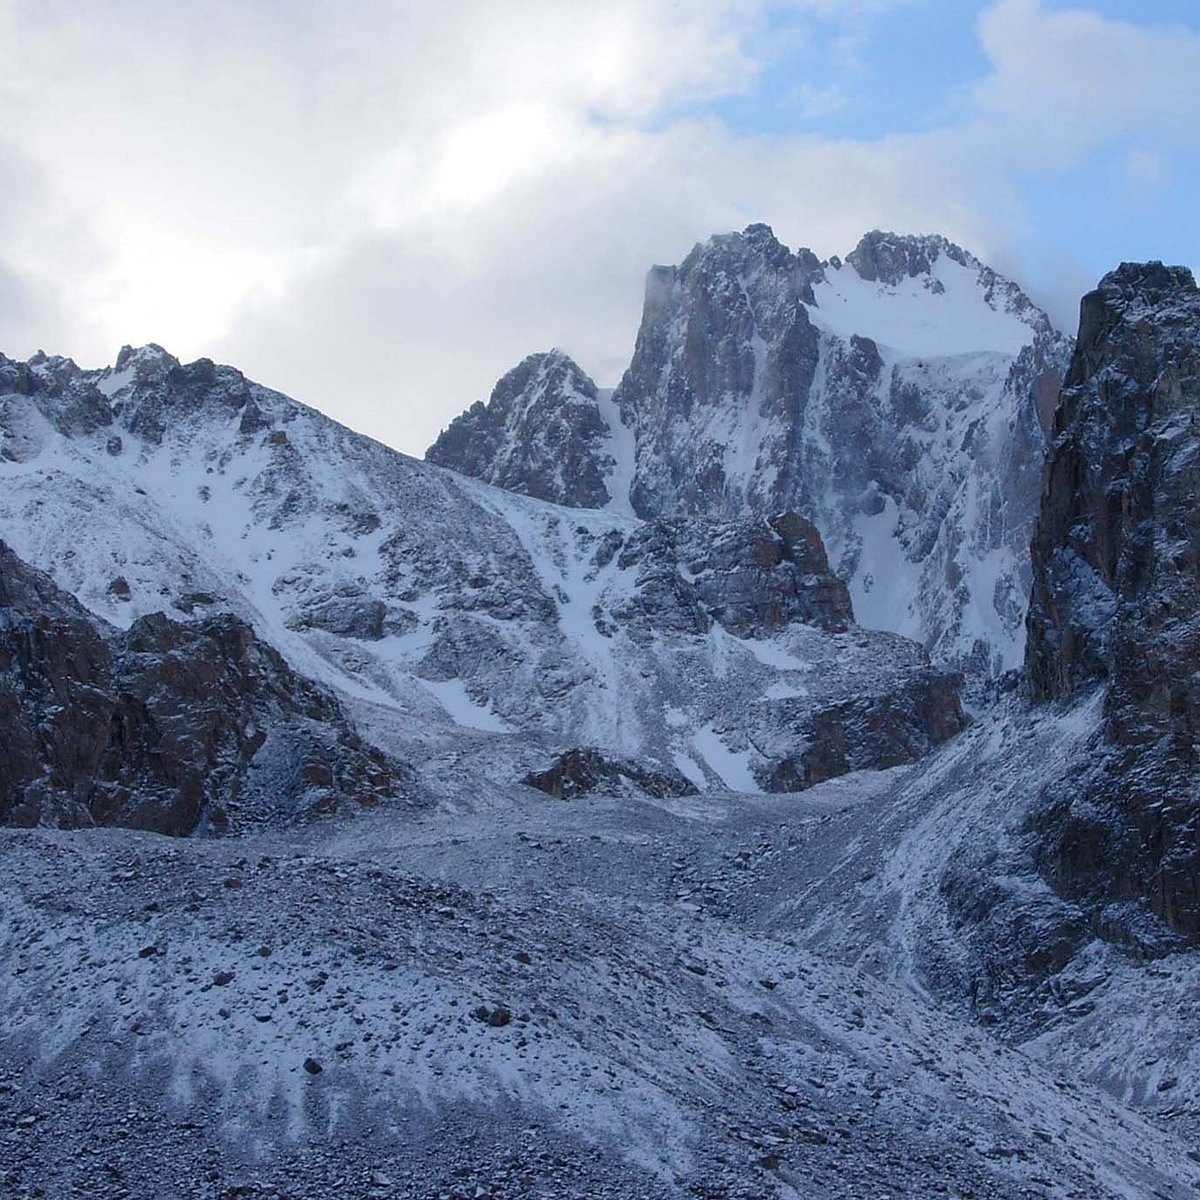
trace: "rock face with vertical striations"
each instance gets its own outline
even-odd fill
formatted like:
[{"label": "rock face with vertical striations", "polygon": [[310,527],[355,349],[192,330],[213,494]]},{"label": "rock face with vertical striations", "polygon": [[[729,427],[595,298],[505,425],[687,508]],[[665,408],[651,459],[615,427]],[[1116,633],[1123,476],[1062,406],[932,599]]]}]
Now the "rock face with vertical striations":
[{"label": "rock face with vertical striations", "polygon": [[1029,687],[1036,701],[1067,701],[1103,689],[1103,729],[1094,754],[1048,792],[1039,821],[1043,869],[1058,891],[1096,906],[1098,919],[1113,937],[1132,937],[1144,907],[1180,935],[1200,938],[1200,789],[1197,785],[1200,718],[1200,465],[1200,293],[1187,269],[1124,263],[1083,300],[1079,340],[1058,413],[1035,539],[1027,660]]},{"label": "rock face with vertical striations", "polygon": [[634,359],[614,397],[638,447],[630,499],[640,515],[795,510],[820,529],[836,572],[848,581],[859,621],[918,638],[942,661],[983,673],[1018,665],[1027,583],[1026,549],[1035,509],[1044,443],[1043,424],[1061,376],[1067,343],[1020,290],[944,238],[867,234],[844,263],[786,250],[763,225],[698,246],[680,267],[653,271]]}]

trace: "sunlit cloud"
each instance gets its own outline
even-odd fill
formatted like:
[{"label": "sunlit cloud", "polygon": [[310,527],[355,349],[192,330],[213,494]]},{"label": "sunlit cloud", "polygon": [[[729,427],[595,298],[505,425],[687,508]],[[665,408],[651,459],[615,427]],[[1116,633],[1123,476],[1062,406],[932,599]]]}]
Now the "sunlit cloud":
[{"label": "sunlit cloud", "polygon": [[[1120,146],[1125,199],[1145,206],[1172,182],[1171,158],[1196,142],[1200,36],[1017,0],[981,4],[978,37],[988,67],[943,127],[882,137],[821,135],[821,120],[847,114],[857,88],[882,86],[866,57],[873,20],[930,0],[718,0],[683,4],[457,0],[444,4],[202,0],[194,5],[108,0],[78,3],[0,0],[0,43],[9,48],[0,82],[0,349],[24,354],[41,345],[95,364],[110,361],[120,343],[159,340],[181,355],[221,357],[365,430],[414,452],[523,354],[560,343],[605,383],[615,382],[633,347],[644,271],[654,261],[677,261],[699,237],[765,219],[791,244],[842,254],[871,226],[943,232],[1020,274],[1029,266],[1028,185],[1108,144]],[[791,101],[808,130],[728,128],[711,106],[729,96],[753,101],[760,74],[789,45],[831,55],[830,79],[795,78]],[[1070,322],[1081,269],[1067,251],[1031,272],[1059,321]]]}]

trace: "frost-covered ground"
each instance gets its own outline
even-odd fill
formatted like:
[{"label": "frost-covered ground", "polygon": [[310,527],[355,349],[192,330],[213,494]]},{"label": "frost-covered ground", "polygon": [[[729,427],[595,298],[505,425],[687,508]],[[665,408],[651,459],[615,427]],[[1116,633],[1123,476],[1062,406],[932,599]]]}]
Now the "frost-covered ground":
[{"label": "frost-covered ground", "polygon": [[[628,798],[556,801],[524,789],[473,791],[464,772],[452,806],[331,821],[299,832],[183,842],[120,831],[0,833],[1,1178],[10,1195],[178,1196],[448,1196],[1185,1197],[1200,1183],[1191,1157],[1197,1075],[1190,1062],[1197,963],[1187,954],[1141,968],[1098,946],[1089,950],[1090,1000],[1008,1020],[1003,1003],[983,1026],[963,990],[965,948],[936,884],[945,861],[981,839],[1003,839],[1031,776],[1027,728],[1018,710],[989,717],[920,766],[845,776],[797,797],[716,793],[662,802]],[[1061,755],[1088,734],[1087,709],[1040,721],[1035,752]]]}]

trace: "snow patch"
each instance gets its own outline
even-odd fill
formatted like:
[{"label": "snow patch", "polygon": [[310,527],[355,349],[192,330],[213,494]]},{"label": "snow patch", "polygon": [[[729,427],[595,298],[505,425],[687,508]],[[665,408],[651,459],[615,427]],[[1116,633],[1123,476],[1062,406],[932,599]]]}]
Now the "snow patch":
[{"label": "snow patch", "polygon": [[691,743],[705,763],[722,781],[729,790],[753,794],[762,794],[762,790],[755,779],[751,769],[752,751],[733,751],[718,734],[711,722],[692,736]]},{"label": "snow patch", "polygon": [[851,266],[827,269],[825,280],[813,287],[817,305],[808,309],[813,323],[847,340],[853,335],[872,338],[877,344],[912,357],[943,357],[988,350],[1015,357],[1033,338],[1033,329],[1017,315],[992,308],[987,301],[977,269],[967,268],[941,254],[934,265],[932,275],[906,279],[894,287],[862,279]]},{"label": "snow patch", "polygon": [[613,400],[615,388],[598,388],[596,403],[600,415],[609,432],[608,452],[614,464],[605,479],[605,485],[610,497],[607,509],[620,515],[633,516],[633,511],[630,499],[636,464],[636,442],[634,430],[623,422],[620,410]]},{"label": "snow patch", "polygon": [[437,681],[418,679],[419,684],[436,699],[453,721],[460,726],[486,732],[507,733],[513,732],[512,728],[491,711],[490,707],[478,703],[470,697],[462,680],[456,679]]}]

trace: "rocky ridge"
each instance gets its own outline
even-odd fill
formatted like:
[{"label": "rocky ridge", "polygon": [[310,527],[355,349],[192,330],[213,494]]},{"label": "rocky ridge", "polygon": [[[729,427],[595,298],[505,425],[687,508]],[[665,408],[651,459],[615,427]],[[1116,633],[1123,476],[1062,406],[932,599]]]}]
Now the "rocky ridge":
[{"label": "rocky ridge", "polygon": [[124,351],[112,370],[84,372],[68,360],[43,358],[0,367],[0,521],[20,554],[119,628],[164,610],[186,623],[229,612],[279,651],[292,669],[340,691],[371,737],[402,758],[421,763],[427,785],[453,792],[467,768],[506,781],[521,779],[546,758],[583,744],[644,762],[650,771],[680,771],[697,788],[802,786],[807,774],[779,772],[826,730],[843,740],[844,724],[818,718],[857,696],[892,697],[893,736],[827,755],[825,763],[865,766],[924,751],[964,724],[954,689],[910,641],[857,629],[845,585],[832,573],[817,530],[795,513],[712,522],[698,518],[644,522],[614,513],[555,508],[412,461],[250,381],[232,367],[180,363],[158,347]]},{"label": "rocky ridge", "polygon": [[1177,934],[1200,940],[1200,794],[1195,783],[1200,700],[1194,668],[1200,654],[1200,521],[1195,500],[1200,490],[1200,294],[1189,270],[1150,264],[1123,264],[1083,299],[1079,340],[1058,413],[1033,551],[1027,675],[1034,700],[1067,702],[1101,689],[1104,727],[1085,760],[1072,764],[1071,775],[1048,788],[1038,821],[1040,860],[1056,890],[1090,908],[1105,935],[1151,949],[1164,940],[1147,911]]}]

